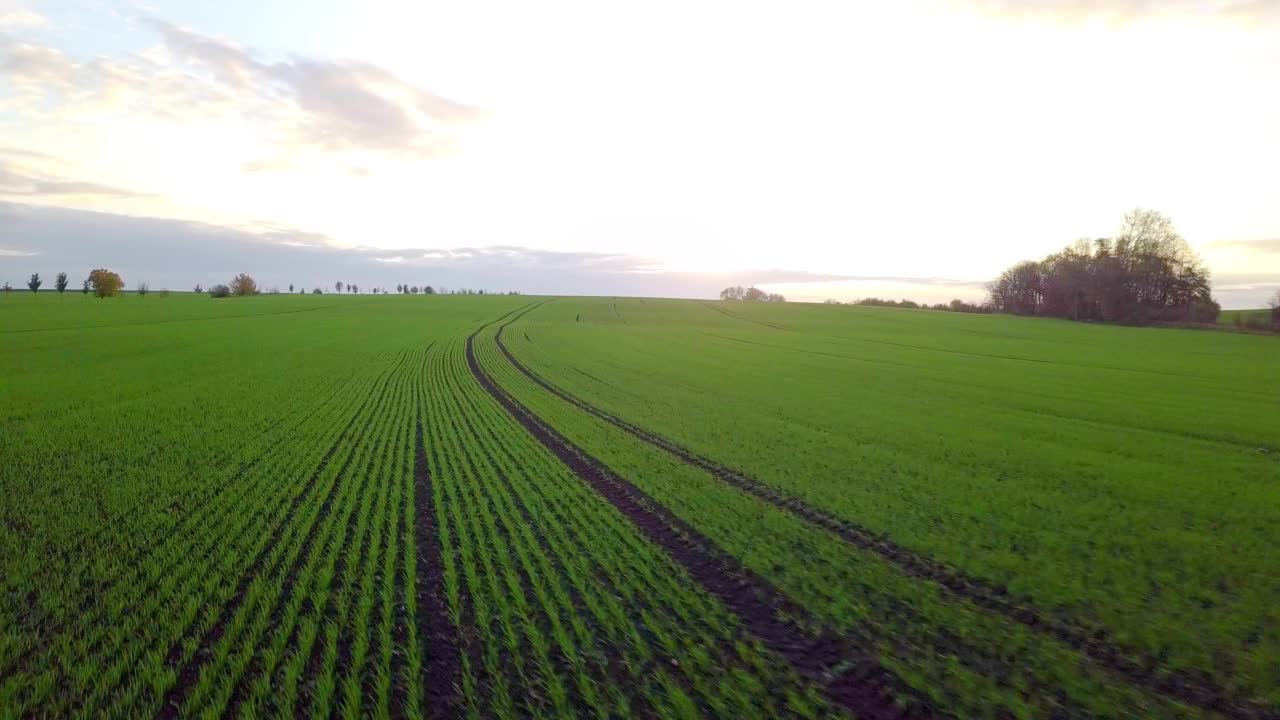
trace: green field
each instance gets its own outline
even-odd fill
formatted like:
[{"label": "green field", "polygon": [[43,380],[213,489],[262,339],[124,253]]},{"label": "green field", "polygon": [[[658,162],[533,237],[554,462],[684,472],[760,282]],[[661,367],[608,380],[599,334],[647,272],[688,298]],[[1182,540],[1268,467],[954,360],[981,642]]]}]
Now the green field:
[{"label": "green field", "polygon": [[1224,310],[1219,313],[1218,320],[1219,325],[1230,327],[1237,327],[1242,325],[1253,326],[1269,329],[1271,320],[1271,311],[1268,307],[1261,309],[1233,310]]},{"label": "green field", "polygon": [[178,293],[105,299],[16,292],[0,300],[0,566],[0,717],[1028,717],[1280,718],[1280,339],[1267,335],[1121,327],[1029,318],[848,306],[593,298],[283,295],[220,299]]}]

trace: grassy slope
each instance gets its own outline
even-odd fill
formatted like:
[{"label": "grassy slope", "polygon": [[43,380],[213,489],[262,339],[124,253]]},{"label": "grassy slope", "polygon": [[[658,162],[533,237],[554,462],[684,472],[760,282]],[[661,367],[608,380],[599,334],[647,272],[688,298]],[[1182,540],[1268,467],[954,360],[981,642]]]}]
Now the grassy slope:
[{"label": "grassy slope", "polygon": [[1280,520],[1280,374],[1275,370],[1280,348],[1270,337],[1084,325],[1058,321],[832,306],[725,306],[753,323],[686,301],[565,299],[548,304],[509,329],[512,350],[559,384],[584,398],[815,503],[890,535],[893,539],[1033,597],[1040,606],[1102,623],[1122,642],[1168,659],[1175,667],[1203,669],[1231,687],[1280,701],[1280,614],[1271,600],[1280,589],[1276,523]]}]

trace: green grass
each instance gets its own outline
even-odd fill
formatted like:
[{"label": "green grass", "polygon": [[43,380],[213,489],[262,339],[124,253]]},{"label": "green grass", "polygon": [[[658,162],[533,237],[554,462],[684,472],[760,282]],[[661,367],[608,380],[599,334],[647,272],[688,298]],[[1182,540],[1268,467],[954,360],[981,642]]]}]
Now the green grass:
[{"label": "green grass", "polygon": [[[155,716],[366,716],[419,715],[444,683],[457,682],[457,713],[468,717],[825,716],[837,713],[818,678],[800,673],[748,631],[732,610],[528,432],[472,378],[464,343],[475,330],[478,362],[510,395],[800,608],[804,631],[853,638],[912,692],[959,717],[1215,716],[1113,672],[1056,637],[977,604],[601,421],[527,379],[497,350],[494,321],[527,308],[503,333],[508,348],[535,372],[574,396],[825,512],[857,523],[912,551],[1023,598],[1039,611],[1100,632],[1123,651],[1154,660],[1157,677],[1199,674],[1247,706],[1280,709],[1280,379],[1277,337],[844,306],[723,304],[650,299],[470,297],[289,295],[218,299],[186,293],[108,298],[12,292],[0,302],[0,716]],[[449,622],[424,625],[422,583],[437,583]],[[442,632],[457,634],[454,680],[435,677]],[[440,577],[419,578],[423,548],[439,550]],[[418,507],[419,456],[430,482],[430,508]],[[433,512],[435,537],[419,536],[419,512]]]}]

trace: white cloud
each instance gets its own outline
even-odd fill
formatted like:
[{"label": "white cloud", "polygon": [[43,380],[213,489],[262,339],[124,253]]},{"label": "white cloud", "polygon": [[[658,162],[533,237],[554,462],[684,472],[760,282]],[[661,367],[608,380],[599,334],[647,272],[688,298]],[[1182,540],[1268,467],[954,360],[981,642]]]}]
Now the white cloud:
[{"label": "white cloud", "polygon": [[8,10],[0,9],[0,30],[7,30],[39,27],[47,25],[47,20],[43,15],[27,9],[16,9]]}]

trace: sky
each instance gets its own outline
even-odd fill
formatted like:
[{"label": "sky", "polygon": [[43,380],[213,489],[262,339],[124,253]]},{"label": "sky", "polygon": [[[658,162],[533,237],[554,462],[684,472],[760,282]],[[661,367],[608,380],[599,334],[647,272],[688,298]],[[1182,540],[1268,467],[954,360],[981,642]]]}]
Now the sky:
[{"label": "sky", "polygon": [[324,0],[127,2],[0,0],[0,279],[21,287],[29,272],[83,274],[100,264],[118,270],[128,282],[183,289],[248,271],[265,287],[422,284],[568,294],[712,296],[726,284],[757,284],[799,300],[889,295],[927,301],[982,298],[984,283],[1018,260],[1044,256],[1081,237],[1106,237],[1135,206],[1163,211],[1206,261],[1224,307],[1260,307],[1280,282],[1280,0],[1117,0],[830,2],[414,2]]}]

